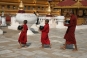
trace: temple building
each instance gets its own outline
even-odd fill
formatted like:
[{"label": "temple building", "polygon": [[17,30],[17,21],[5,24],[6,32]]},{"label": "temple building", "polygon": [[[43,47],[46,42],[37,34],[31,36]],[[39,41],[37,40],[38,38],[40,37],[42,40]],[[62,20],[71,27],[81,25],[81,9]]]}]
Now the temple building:
[{"label": "temple building", "polygon": [[65,16],[67,12],[71,12],[71,11],[75,13],[75,16],[76,14],[78,19],[77,20],[77,25],[87,24],[87,0],[6,0],[0,0],[0,17],[2,15],[2,11],[7,18],[6,21],[9,21],[10,19],[10,15],[14,15],[19,12],[17,11],[20,9],[19,5],[21,2],[22,1],[23,5],[24,4],[23,8],[25,9],[23,9],[25,13],[31,13],[38,12],[39,15],[44,16],[45,15],[49,15],[49,14],[53,16],[57,16],[62,15],[60,16]]},{"label": "temple building", "polygon": [[0,0],[0,58],[87,58],[87,23],[87,0]]}]

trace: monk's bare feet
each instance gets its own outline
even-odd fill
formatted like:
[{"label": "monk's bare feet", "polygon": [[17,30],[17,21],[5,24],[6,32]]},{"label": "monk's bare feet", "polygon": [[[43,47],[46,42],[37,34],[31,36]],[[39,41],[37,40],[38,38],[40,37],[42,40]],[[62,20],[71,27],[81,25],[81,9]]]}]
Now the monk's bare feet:
[{"label": "monk's bare feet", "polygon": [[44,48],[44,44],[42,44],[41,48]]},{"label": "monk's bare feet", "polygon": [[59,48],[65,50],[66,49],[63,45],[62,47]]},{"label": "monk's bare feet", "polygon": [[24,46],[24,48],[27,48],[29,46]]},{"label": "monk's bare feet", "polygon": [[51,49],[51,44],[49,46]]},{"label": "monk's bare feet", "polygon": [[21,46],[17,48],[19,49],[23,48],[21,47]]},{"label": "monk's bare feet", "polygon": [[74,49],[71,51],[78,51],[78,49]]},{"label": "monk's bare feet", "polygon": [[40,48],[45,48],[41,46]]}]

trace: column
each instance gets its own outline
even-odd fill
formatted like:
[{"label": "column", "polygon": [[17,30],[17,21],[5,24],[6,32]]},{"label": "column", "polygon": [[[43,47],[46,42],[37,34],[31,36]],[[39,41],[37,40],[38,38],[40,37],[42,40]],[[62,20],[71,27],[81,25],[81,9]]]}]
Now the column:
[{"label": "column", "polygon": [[7,17],[3,16],[0,18],[2,19],[2,23],[1,26],[7,26],[6,22],[6,18]]},{"label": "column", "polygon": [[15,9],[18,10],[18,6],[15,6]]},{"label": "column", "polygon": [[1,5],[0,4],[0,9],[2,9]]},{"label": "column", "polygon": [[58,24],[56,26],[56,28],[62,29],[60,28],[66,28],[63,23],[65,18],[64,16],[58,16],[54,18],[58,19],[57,20]]},{"label": "column", "polygon": [[3,34],[3,30],[0,29],[0,34]]},{"label": "column", "polygon": [[7,29],[17,30],[17,27],[20,25],[18,24],[20,23],[16,22],[16,18],[17,17],[13,16],[11,18],[11,25],[7,27],[9,28]]},{"label": "column", "polygon": [[0,25],[1,23],[2,19],[1,21],[1,15],[0,18]]},{"label": "column", "polygon": [[28,6],[26,6],[26,10],[28,10]]},{"label": "column", "polygon": [[13,6],[10,5],[10,9],[13,10]]}]

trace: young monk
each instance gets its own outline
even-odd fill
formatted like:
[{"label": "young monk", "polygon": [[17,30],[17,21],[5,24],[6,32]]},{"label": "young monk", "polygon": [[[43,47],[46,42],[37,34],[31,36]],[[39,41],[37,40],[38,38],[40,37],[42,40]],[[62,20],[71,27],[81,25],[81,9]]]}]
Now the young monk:
[{"label": "young monk", "polygon": [[47,18],[45,21],[45,25],[43,29],[41,31],[41,38],[42,48],[44,48],[44,45],[49,45],[51,48],[50,41],[48,36],[49,30],[49,20]]},{"label": "young monk", "polygon": [[27,24],[27,20],[25,20],[23,21],[24,25],[23,23],[23,29],[21,31],[18,41],[20,45],[19,49],[20,48],[22,48],[22,44],[24,44],[26,48],[27,36],[27,31],[28,29]]},{"label": "young monk", "polygon": [[70,44],[74,44],[75,48],[74,47],[73,51],[77,51],[78,49],[77,48],[75,36],[75,31],[77,23],[77,19],[75,15],[72,13],[68,13],[67,15],[69,16],[70,14],[70,23],[68,24],[65,23],[64,25],[68,27],[64,37],[65,41],[65,42],[64,46],[60,47],[63,49],[66,49],[66,45]]}]

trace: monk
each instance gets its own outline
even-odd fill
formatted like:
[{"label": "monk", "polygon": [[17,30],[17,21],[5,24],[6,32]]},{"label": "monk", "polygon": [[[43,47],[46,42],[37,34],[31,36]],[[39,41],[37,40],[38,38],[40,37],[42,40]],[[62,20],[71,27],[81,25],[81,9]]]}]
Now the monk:
[{"label": "monk", "polygon": [[77,23],[77,19],[75,15],[72,13],[68,13],[68,17],[70,14],[70,23],[68,24],[64,23],[64,25],[68,27],[65,35],[64,38],[66,40],[64,46],[60,47],[63,49],[66,49],[66,45],[70,44],[74,44],[75,48],[74,47],[73,51],[77,51],[77,48],[75,36],[75,31]]},{"label": "monk", "polygon": [[27,36],[27,31],[28,29],[27,24],[27,20],[24,20],[23,24],[24,22],[23,26],[23,30],[22,28],[18,41],[20,45],[19,49],[20,48],[22,48],[22,44],[24,44],[26,48]]},{"label": "monk", "polygon": [[47,18],[45,21],[45,25],[43,29],[41,31],[41,38],[42,48],[44,48],[44,45],[49,45],[51,48],[50,41],[48,36],[49,30],[49,23],[48,25],[49,21]]}]

